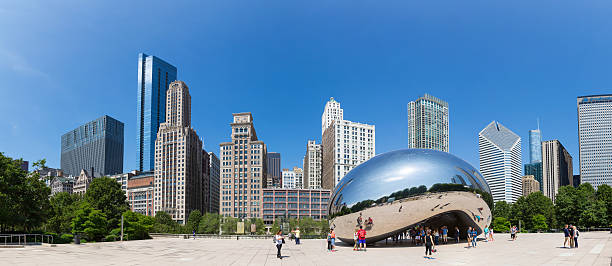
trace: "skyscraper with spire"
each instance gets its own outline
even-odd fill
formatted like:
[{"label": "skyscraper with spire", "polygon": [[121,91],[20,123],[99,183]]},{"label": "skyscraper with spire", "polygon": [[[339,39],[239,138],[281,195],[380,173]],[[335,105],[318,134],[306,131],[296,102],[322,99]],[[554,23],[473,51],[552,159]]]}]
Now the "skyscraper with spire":
[{"label": "skyscraper with spire", "polygon": [[542,152],[542,135],[540,129],[539,118],[537,124],[538,125],[537,129],[529,131],[529,153],[530,163],[524,165],[524,169],[525,175],[533,175],[535,180],[539,182],[540,187],[540,191],[543,191],[543,185],[544,183],[542,179],[543,177]]}]

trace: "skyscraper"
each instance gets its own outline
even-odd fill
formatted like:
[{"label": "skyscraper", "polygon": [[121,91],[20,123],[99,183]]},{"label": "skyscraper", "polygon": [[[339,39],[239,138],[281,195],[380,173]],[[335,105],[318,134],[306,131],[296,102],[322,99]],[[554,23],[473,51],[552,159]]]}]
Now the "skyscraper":
[{"label": "skyscraper", "polygon": [[209,160],[210,164],[209,168],[210,186],[210,201],[209,199],[210,204],[208,212],[215,213],[219,213],[220,188],[220,161],[216,154],[212,152],[209,152]]},{"label": "skyscraper", "polygon": [[537,162],[535,163],[525,164],[524,167],[524,174],[526,175],[530,175],[534,176],[534,179],[539,182],[539,186],[540,186],[539,190],[543,192],[542,169],[542,162]]},{"label": "skyscraper", "polygon": [[277,187],[281,187],[282,180],[281,175],[281,154],[276,152],[268,152],[267,155],[267,188]]},{"label": "skyscraper", "polygon": [[526,175],[522,177],[522,190],[523,196],[527,196],[532,193],[539,191],[540,183],[536,180],[535,180],[533,175]]},{"label": "skyscraper", "polygon": [[530,159],[530,163],[535,163],[542,162],[542,141],[540,129],[538,128],[539,129],[529,131]]},{"label": "skyscraper", "polygon": [[408,148],[417,148],[438,150],[448,152],[449,150],[449,110],[448,103],[426,93],[424,96],[408,103],[407,111],[408,115]]},{"label": "skyscraper", "polygon": [[282,170],[282,188],[287,189],[293,189],[297,188],[297,186],[296,173],[292,170],[286,168]]},{"label": "skyscraper", "polygon": [[[124,124],[110,116],[104,115],[62,135],[61,140],[61,168],[66,175],[79,176],[83,169],[89,171],[89,175],[97,177],[104,175],[111,175],[123,173],[124,136]],[[93,173],[89,170],[93,169]]]},{"label": "skyscraper", "polygon": [[375,126],[371,125],[354,122],[343,119],[343,111],[340,107],[340,103],[331,98],[326,104],[324,112],[322,116],[323,133],[322,140],[322,177],[321,186],[325,189],[333,189],[338,182],[352,169],[375,155]]},{"label": "skyscraper", "polygon": [[602,95],[582,96],[577,98],[579,142],[580,178],[582,183],[589,182],[595,187],[603,184],[612,185],[612,137],[609,136],[612,131],[612,94]]},{"label": "skyscraper", "polygon": [[516,134],[494,120],[479,133],[479,149],[480,171],[488,184],[494,201],[505,201],[513,204],[522,194],[521,173],[521,138]]},{"label": "skyscraper", "polygon": [[233,114],[233,121],[231,124],[231,136],[232,142],[225,142],[220,144],[220,157],[222,183],[221,194],[221,204],[220,208],[221,214],[226,217],[249,218],[262,218],[262,212],[261,205],[262,189],[266,186],[267,170],[267,151],[265,143],[258,139],[253,122],[253,118],[250,112]]},{"label": "skyscraper", "polygon": [[315,140],[308,140],[306,154],[304,158],[303,168],[304,170],[304,188],[313,189],[321,189],[322,169],[322,149],[321,144],[316,144]]},{"label": "skyscraper", "polygon": [[149,171],[154,169],[155,147],[155,141],[160,124],[165,121],[166,103],[166,91],[168,90],[170,83],[177,79],[177,69],[173,66],[157,57],[140,53],[138,60],[138,70],[137,123],[138,132],[137,137],[137,153],[140,171]]},{"label": "skyscraper", "polygon": [[542,165],[542,176],[543,182],[542,186],[543,188],[542,192],[554,202],[560,186],[573,185],[573,164],[571,155],[558,140],[551,140],[542,142],[542,154],[543,158]]},{"label": "skyscraper", "polygon": [[202,142],[191,125],[191,97],[187,85],[181,81],[175,81],[170,84],[166,97],[166,121],[160,125],[155,142],[155,169],[154,173],[155,187],[155,192],[153,216],[160,211],[166,212],[176,221],[180,224],[184,224],[187,220],[189,213],[195,209],[203,213],[202,202]]}]

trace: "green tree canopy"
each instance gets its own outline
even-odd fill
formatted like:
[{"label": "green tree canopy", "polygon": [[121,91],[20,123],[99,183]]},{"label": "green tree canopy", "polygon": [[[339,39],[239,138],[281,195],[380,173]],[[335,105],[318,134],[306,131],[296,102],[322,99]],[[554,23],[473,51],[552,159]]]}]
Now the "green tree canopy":
[{"label": "green tree canopy", "polygon": [[202,217],[201,212],[198,210],[193,210],[189,215],[185,228],[188,231],[185,233],[191,233],[198,230],[198,227],[200,223],[200,221]]},{"label": "green tree canopy", "polygon": [[219,214],[209,213],[205,213],[202,217],[200,221],[200,223],[198,227],[198,233],[207,234],[217,234],[219,231],[220,216]]},{"label": "green tree canopy", "polygon": [[537,214],[532,217],[531,226],[532,224],[532,229],[540,231],[543,230],[547,230],[548,228],[546,221],[547,220],[545,216],[541,214]]},{"label": "green tree canopy", "polygon": [[56,194],[50,198],[50,208],[49,217],[47,223],[46,222],[47,229],[58,234],[69,233],[73,230],[71,224],[72,220],[75,216],[76,210],[78,209],[81,202],[81,197],[76,194],[70,194],[66,192],[61,192]]},{"label": "green tree canopy", "polygon": [[509,231],[510,226],[510,222],[504,217],[495,217],[492,224],[492,229],[493,227],[494,232],[505,232]]},{"label": "green tree canopy", "polygon": [[121,214],[128,209],[128,204],[126,200],[125,192],[121,189],[121,185],[114,179],[107,177],[102,177],[98,178],[94,178],[86,192],[84,199],[95,209],[101,210],[108,219],[109,230],[119,226]]},{"label": "green tree canopy", "polygon": [[509,204],[505,201],[499,201],[495,203],[494,208],[492,211],[494,217],[503,217],[507,219],[509,218],[511,210],[511,205]]},{"label": "green tree canopy", "polygon": [[171,216],[168,213],[162,211],[156,212],[154,220],[154,226],[152,231],[158,233],[179,233],[179,226],[177,222],[173,220]]},{"label": "green tree canopy", "polygon": [[107,220],[105,215],[102,211],[92,208],[88,202],[83,202],[79,207],[75,214],[75,216],[72,221],[72,230],[73,234],[85,234],[85,235],[89,241],[101,241],[108,231],[107,226]]},{"label": "green tree canopy", "polygon": [[124,221],[124,235],[128,235],[128,239],[133,240],[148,239],[150,238],[149,233],[152,229],[155,223],[154,218],[138,213],[130,211],[126,211],[123,213]]},{"label": "green tree canopy", "polygon": [[612,187],[606,184],[599,185],[596,194],[596,196],[597,200],[602,201],[606,207],[607,217],[607,224],[608,226],[612,226]]}]

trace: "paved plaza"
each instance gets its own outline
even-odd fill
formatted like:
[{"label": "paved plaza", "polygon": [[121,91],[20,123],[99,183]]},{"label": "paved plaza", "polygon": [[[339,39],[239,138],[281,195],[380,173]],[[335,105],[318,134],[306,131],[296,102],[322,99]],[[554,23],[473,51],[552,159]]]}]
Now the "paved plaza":
[{"label": "paved plaza", "polygon": [[276,249],[271,240],[187,239],[169,238],[128,242],[90,243],[81,245],[33,246],[22,248],[0,248],[0,265],[231,265],[428,265],[592,265],[611,265],[612,249],[612,234],[605,232],[583,232],[579,240],[580,248],[576,249],[562,248],[563,234],[520,234],[516,241],[509,241],[508,234],[497,234],[495,242],[479,242],[477,248],[466,248],[466,243],[444,245],[438,246],[438,253],[434,254],[435,259],[424,259],[424,248],[404,245],[383,245],[384,241],[364,252],[353,251],[351,246],[339,245],[337,252],[327,252],[325,240],[303,240],[301,245],[297,246],[291,241],[287,241],[282,250],[285,257],[281,260],[276,258]]}]

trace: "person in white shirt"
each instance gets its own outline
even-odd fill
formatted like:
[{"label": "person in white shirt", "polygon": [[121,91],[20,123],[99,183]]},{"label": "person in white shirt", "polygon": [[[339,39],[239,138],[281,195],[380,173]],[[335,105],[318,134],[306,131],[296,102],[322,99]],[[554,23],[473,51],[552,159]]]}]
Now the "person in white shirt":
[{"label": "person in white shirt", "polygon": [[277,258],[282,259],[281,252],[282,245],[283,243],[284,237],[282,234],[282,230],[279,230],[275,236],[274,237],[274,241],[277,248]]}]

